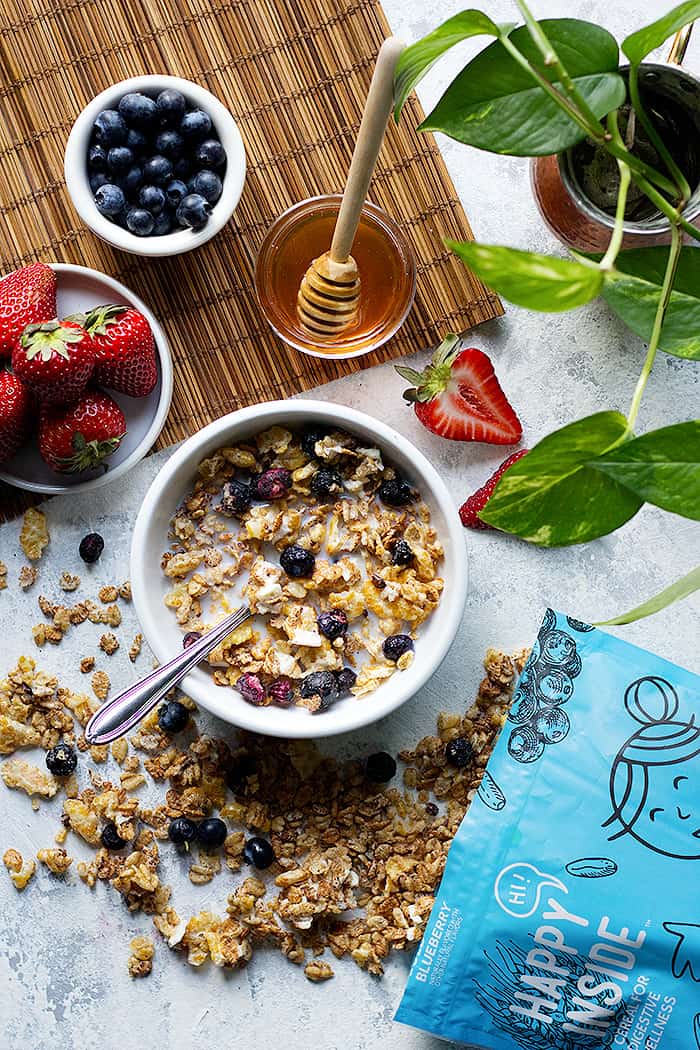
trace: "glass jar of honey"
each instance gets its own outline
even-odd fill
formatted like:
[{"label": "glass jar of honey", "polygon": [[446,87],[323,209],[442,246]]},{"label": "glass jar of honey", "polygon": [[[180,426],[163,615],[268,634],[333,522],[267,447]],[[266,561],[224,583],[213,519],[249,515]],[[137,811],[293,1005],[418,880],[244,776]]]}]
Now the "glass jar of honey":
[{"label": "glass jar of honey", "polygon": [[361,285],[358,314],[351,326],[333,339],[312,336],[301,324],[297,314],[297,298],[301,282],[311,262],[329,250],[341,199],[339,194],[307,199],[296,204],[281,215],[267,232],[256,261],[255,286],[261,308],[270,326],[285,343],[312,356],[331,358],[355,357],[375,349],[387,341],[401,326],[411,307],[415,292],[415,261],[411,247],[395,221],[375,205],[365,202],[351,253],[357,264]]}]

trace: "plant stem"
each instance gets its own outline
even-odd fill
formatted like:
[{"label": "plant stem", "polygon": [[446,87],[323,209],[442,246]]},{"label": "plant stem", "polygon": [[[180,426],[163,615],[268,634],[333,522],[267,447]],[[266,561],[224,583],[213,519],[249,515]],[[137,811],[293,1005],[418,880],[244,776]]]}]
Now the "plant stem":
[{"label": "plant stem", "polygon": [[[622,243],[624,231],[625,210],[631,177],[629,166],[625,161],[617,158],[620,180],[615,218],[615,223],[607,250],[599,265],[601,270],[611,272]],[[617,119],[617,110],[607,116],[607,126],[613,142],[622,142],[620,135]]]},{"label": "plant stem", "polygon": [[681,215],[679,219],[679,224],[684,231],[696,240],[700,241],[700,230],[692,224]]},{"label": "plant stem", "polygon": [[525,0],[516,0],[517,5],[523,17],[534,42],[542,54],[545,66],[553,70],[558,80],[580,113],[592,127],[599,129],[598,133],[602,133],[602,127],[597,117],[577,88],[575,84],[540,25],[530,11]]},{"label": "plant stem", "polygon": [[661,334],[662,327],[672,290],[674,280],[682,246],[682,240],[677,223],[671,226],[671,243],[659,301],[654,319],[649,345],[643,368],[636,386],[628,414],[628,433],[632,432],[638,413],[644,390],[653,366]]},{"label": "plant stem", "polygon": [[627,163],[630,169],[672,195],[677,196],[678,190],[674,183],[629,151],[623,142],[618,143],[607,140],[604,144],[607,151],[617,159],[622,159]]},{"label": "plant stem", "polygon": [[645,110],[640,97],[638,77],[639,67],[631,64],[628,75],[628,89],[633,111],[640,120],[650,139],[666,166],[677,186],[681,200],[679,207],[691,197],[691,189],[683,173],[678,166],[657,131]]},{"label": "plant stem", "polygon": [[569,100],[558,91],[527,59],[511,41],[506,35],[498,37],[502,45],[520,66],[528,72],[556,103],[563,110],[568,114],[586,134],[600,144],[604,144],[605,138],[602,126],[598,125],[598,130],[588,122]]}]

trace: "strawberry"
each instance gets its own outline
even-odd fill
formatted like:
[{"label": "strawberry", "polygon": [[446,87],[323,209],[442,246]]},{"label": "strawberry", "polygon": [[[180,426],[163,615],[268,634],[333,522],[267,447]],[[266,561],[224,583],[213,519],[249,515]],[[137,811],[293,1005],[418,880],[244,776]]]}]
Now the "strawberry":
[{"label": "strawberry", "polygon": [[76,399],[85,389],[94,369],[95,353],[90,337],[80,325],[71,320],[53,320],[27,326],[15,344],[12,355],[12,366],[15,373],[29,389],[33,391],[42,402],[64,404]]},{"label": "strawberry", "polygon": [[147,319],[137,310],[118,305],[107,305],[94,308],[85,317],[75,316],[83,323],[93,342],[96,352],[95,378],[98,383],[133,397],[146,397],[153,389],[157,380],[157,366],[154,339]]},{"label": "strawberry", "polygon": [[9,358],[16,340],[28,324],[37,323],[48,320],[56,316],[56,276],[49,266],[42,263],[34,263],[11,273],[0,281],[0,358]]},{"label": "strawberry", "polygon": [[32,398],[19,379],[12,372],[4,371],[0,373],[0,462],[10,460],[20,448],[29,433],[32,411]]},{"label": "strawberry", "polygon": [[479,512],[483,510],[494,491],[495,487],[502,476],[512,464],[523,457],[529,450],[521,449],[507,457],[483,485],[467,498],[460,508],[459,513],[462,524],[467,528],[478,529],[491,529],[494,527],[479,518]]},{"label": "strawberry", "polygon": [[43,405],[40,416],[38,441],[41,456],[52,469],[64,473],[74,473],[95,468],[101,464],[107,469],[107,464],[102,462],[117,450],[126,432],[126,422],[122,411],[112,398],[98,390],[88,390],[75,402],[67,406]]},{"label": "strawberry", "polygon": [[501,388],[488,355],[475,348],[459,349],[459,337],[452,334],[446,337],[435,352],[431,362],[422,373],[398,365],[395,370],[403,377],[417,385],[404,393],[405,400],[414,405],[415,414],[427,429],[445,438],[462,441],[477,441],[498,444],[516,444],[522,433],[521,424]]}]

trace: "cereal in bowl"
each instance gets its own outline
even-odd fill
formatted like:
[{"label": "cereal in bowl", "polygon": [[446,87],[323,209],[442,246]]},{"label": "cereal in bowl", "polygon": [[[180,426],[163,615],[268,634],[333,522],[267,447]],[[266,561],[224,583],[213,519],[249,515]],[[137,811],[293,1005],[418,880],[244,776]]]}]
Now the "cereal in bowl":
[{"label": "cereal in bowl", "polygon": [[420,494],[383,459],[380,450],[343,431],[311,426],[300,433],[276,425],[237,445],[220,448],[199,464],[196,482],[170,522],[169,545],[160,564],[171,585],[164,599],[183,631],[185,646],[245,602],[255,616],[225,638],[207,657],[216,684],[234,688],[252,705],[301,706],[313,713],[325,711],[343,695],[363,696],[372,692],[387,679],[411,665],[420,627],[438,606],[443,586],[439,571],[443,550]]}]

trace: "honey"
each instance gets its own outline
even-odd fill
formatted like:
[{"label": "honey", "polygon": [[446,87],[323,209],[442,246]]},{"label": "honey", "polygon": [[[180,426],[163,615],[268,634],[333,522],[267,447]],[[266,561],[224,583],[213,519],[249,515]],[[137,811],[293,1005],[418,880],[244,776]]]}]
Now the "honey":
[{"label": "honey", "polygon": [[410,247],[394,222],[378,208],[367,203],[364,208],[351,253],[357,264],[361,283],[359,310],[354,323],[335,339],[311,336],[301,325],[297,315],[297,297],[302,279],[311,261],[329,250],[341,197],[332,196],[303,201],[282,216],[267,234],[256,264],[256,286],[261,307],[272,327],[285,342],[305,352],[320,356],[341,357],[358,355],[381,345],[395,332],[405,318],[413,298],[415,283],[415,267]]}]

